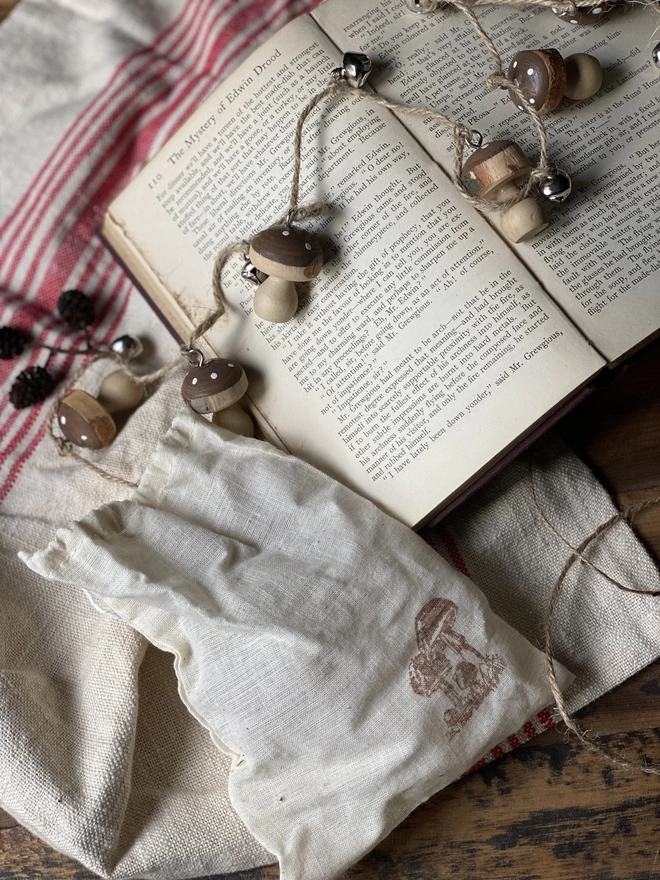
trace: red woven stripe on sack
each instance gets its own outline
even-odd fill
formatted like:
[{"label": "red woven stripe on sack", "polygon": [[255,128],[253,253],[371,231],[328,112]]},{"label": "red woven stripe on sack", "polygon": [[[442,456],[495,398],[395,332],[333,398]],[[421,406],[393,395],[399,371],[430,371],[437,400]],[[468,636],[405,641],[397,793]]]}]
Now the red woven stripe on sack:
[{"label": "red woven stripe on sack", "polygon": [[[65,341],[58,321],[51,316],[57,297],[74,273],[79,287],[94,274],[105,252],[101,244],[88,247],[108,203],[121,191],[135,171],[185,119],[231,63],[272,26],[316,5],[316,0],[268,0],[218,3],[189,1],[177,18],[148,49],[143,49],[120,64],[103,91],[81,113],[52,152],[26,196],[2,228],[15,231],[37,207],[46,201],[53,206],[42,223],[38,217],[0,256],[1,282],[9,291],[3,320],[6,324],[20,307],[15,323],[29,329],[37,340],[60,346]],[[47,406],[42,405],[27,411],[14,411],[5,399],[0,414],[0,433],[5,447],[0,458],[0,500],[4,498],[42,436]],[[96,342],[108,342],[125,308],[129,286],[115,268],[115,274],[105,272],[97,282],[112,285],[97,323]],[[124,139],[115,137],[85,174],[84,181],[77,181],[75,195],[66,198],[66,184],[114,123],[120,124]],[[38,351],[21,361],[21,368],[39,361]],[[62,355],[55,366],[64,373],[71,366]],[[149,83],[157,94],[144,97]],[[19,275],[26,280],[18,286],[12,282]],[[71,228],[61,234],[68,217]],[[136,102],[136,82],[142,99]]]},{"label": "red woven stripe on sack", "polygon": [[[550,709],[543,709],[536,716],[525,724],[522,729],[508,736],[506,740],[494,747],[484,756],[477,761],[463,776],[468,775],[482,768],[488,763],[500,757],[532,739],[544,731],[555,726]],[[444,546],[450,562],[457,570],[468,577],[470,577],[469,571],[460,549],[454,540],[444,528],[438,528],[437,533]]]}]

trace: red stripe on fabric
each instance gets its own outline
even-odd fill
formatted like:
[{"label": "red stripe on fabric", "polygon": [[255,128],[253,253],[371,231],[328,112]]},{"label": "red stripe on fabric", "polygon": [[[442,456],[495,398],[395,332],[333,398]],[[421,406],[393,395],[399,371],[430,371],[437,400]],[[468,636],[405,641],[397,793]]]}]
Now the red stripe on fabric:
[{"label": "red stripe on fabric", "polygon": [[[178,18],[155,39],[154,43],[133,54],[120,63],[106,86],[71,124],[49,156],[23,200],[19,203],[0,229],[0,235],[9,232],[12,224],[20,223],[19,252],[22,240],[29,241],[33,227],[22,222],[24,214],[29,210],[38,216],[39,203],[47,196],[48,189],[58,178],[62,181],[55,194],[66,180],[77,157],[84,154],[95,141],[93,124],[101,131],[101,114],[118,101],[123,92],[134,85],[139,77],[155,63],[162,63],[162,59],[153,50],[160,48],[167,51],[163,45],[169,38],[184,39],[190,23],[183,25],[190,14],[193,23],[199,12],[191,13],[192,4],[185,4]],[[67,164],[61,166],[57,160],[68,142],[77,136],[78,129],[85,125],[85,134],[93,137],[76,144],[77,149],[67,154]],[[144,56],[146,63],[134,71],[130,71],[130,77],[122,79],[117,88],[113,88],[135,60]],[[18,251],[8,270],[8,280],[14,275],[16,259],[21,259]],[[173,33],[184,26],[183,36]],[[14,238],[12,249],[18,244]],[[131,94],[125,100],[133,99]],[[95,115],[89,116],[95,109]]]},{"label": "red stripe on fabric", "polygon": [[470,577],[470,574],[461,552],[453,538],[446,532],[444,528],[439,528],[438,533],[445,547],[451,563],[458,571],[468,577]]},{"label": "red stripe on fabric", "polygon": [[[163,70],[172,69],[163,59],[160,66],[140,87],[140,91],[145,92],[153,85],[159,87],[156,96],[145,105],[141,105],[127,97],[124,104],[115,108],[110,116],[106,128],[111,127],[129,109],[133,110],[114,139],[116,143],[121,143],[126,134],[135,126],[135,122],[151,107],[157,103],[168,90],[167,83],[163,76]],[[62,229],[64,221],[72,206],[80,197],[80,192],[86,192],[86,187],[91,179],[97,174],[113,153],[110,151],[99,157],[88,174],[78,185],[78,191],[73,194],[66,204],[52,221],[33,258],[21,286],[26,290],[32,282],[39,263],[46,249]],[[91,150],[106,133],[105,129],[99,128],[94,139],[87,143],[86,151]],[[62,178],[51,197],[55,199],[66,183],[66,178]],[[74,158],[75,165],[82,153],[78,152]],[[9,285],[13,276],[9,275]],[[92,201],[90,193],[89,201]]]}]

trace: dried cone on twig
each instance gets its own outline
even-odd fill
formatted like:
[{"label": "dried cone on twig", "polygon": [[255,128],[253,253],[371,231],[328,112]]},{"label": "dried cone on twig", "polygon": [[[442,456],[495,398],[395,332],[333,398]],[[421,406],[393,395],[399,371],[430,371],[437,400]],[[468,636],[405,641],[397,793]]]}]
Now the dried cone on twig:
[{"label": "dried cone on twig", "polygon": [[16,409],[26,408],[42,401],[50,394],[54,386],[54,380],[44,367],[37,366],[31,366],[19,373],[11,387],[9,395],[10,401]]},{"label": "dried cone on twig", "polygon": [[304,230],[291,226],[275,226],[261,231],[252,239],[248,256],[251,263],[260,271],[269,276],[259,287],[254,298],[254,311],[258,317],[271,322],[280,323],[291,319],[299,306],[294,282],[306,281],[319,275],[323,262],[323,251],[316,237]]},{"label": "dried cone on twig", "polygon": [[80,291],[74,289],[65,291],[60,295],[57,305],[58,311],[63,321],[73,329],[80,330],[84,329],[93,323],[95,316],[95,311],[94,304],[88,296]]},{"label": "dried cone on twig", "polygon": [[0,327],[0,359],[4,360],[8,360],[20,355],[23,351],[29,339],[28,334],[18,328],[8,327]]},{"label": "dried cone on twig", "polygon": [[[491,142],[477,150],[468,158],[463,167],[462,178],[469,194],[476,197],[498,201],[507,201],[518,196],[519,192],[516,183],[529,175],[532,166],[530,162],[517,144],[509,140]],[[541,203],[535,198],[529,196],[501,212],[500,219],[501,227],[504,234],[515,243],[527,240],[537,234],[547,226],[547,220]]]}]

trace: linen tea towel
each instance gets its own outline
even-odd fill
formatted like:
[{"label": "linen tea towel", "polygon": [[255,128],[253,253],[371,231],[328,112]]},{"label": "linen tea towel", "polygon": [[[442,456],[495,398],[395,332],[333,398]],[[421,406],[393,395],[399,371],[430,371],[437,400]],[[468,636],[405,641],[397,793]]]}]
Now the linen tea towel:
[{"label": "linen tea towel", "polygon": [[[542,654],[492,612],[483,594],[410,530],[316,469],[259,441],[231,435],[189,411],[182,412],[157,448],[133,500],[110,503],[62,531],[47,549],[21,558],[40,575],[89,591],[97,605],[120,616],[159,647],[173,653],[182,699],[219,745],[234,756],[228,785],[233,806],[254,837],[280,860],[282,880],[326,880],[341,873],[375,845],[415,807],[465,772],[482,755],[551,701]],[[564,687],[572,677],[560,668]]]}]

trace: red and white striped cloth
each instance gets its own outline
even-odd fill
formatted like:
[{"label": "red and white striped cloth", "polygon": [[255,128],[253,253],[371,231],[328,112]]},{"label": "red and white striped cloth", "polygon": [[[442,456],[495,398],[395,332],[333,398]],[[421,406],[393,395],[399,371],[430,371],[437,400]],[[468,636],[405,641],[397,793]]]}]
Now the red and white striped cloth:
[{"label": "red and white striped cloth", "polygon": [[[12,380],[27,366],[44,362],[44,353],[30,346],[19,360],[0,362],[0,608],[0,804],[41,837],[104,877],[186,878],[249,868],[273,860],[249,835],[231,809],[227,794],[228,762],[178,700],[170,664],[124,624],[96,613],[84,598],[57,590],[16,561],[16,551],[45,547],[58,525],[128,493],[58,456],[43,434],[49,402],[17,412],[6,397]],[[23,0],[0,28],[1,125],[3,145],[0,162],[0,324],[25,328],[36,341],[58,346],[74,342],[54,311],[61,291],[78,287],[91,295],[98,311],[93,340],[103,344],[122,332],[149,333],[155,356],[172,356],[173,344],[95,234],[107,205],[232,67],[262,40],[293,16],[317,5],[314,0],[64,0]],[[441,554],[478,583],[497,614],[540,645],[547,598],[567,552],[537,517],[529,496],[526,464],[514,463],[428,537]],[[602,694],[657,657],[658,612],[652,601],[607,590],[583,565],[556,614],[556,648],[559,659],[578,675],[568,697],[573,710]],[[612,503],[588,470],[562,447],[551,441],[538,453],[537,494],[550,521],[575,544],[611,515]],[[177,407],[177,382],[164,384],[139,408],[107,455],[106,466],[136,480]],[[597,562],[619,579],[659,590],[657,570],[628,527],[621,524],[596,547]],[[477,768],[553,724],[549,713],[542,713],[477,763]],[[57,355],[50,364],[60,382],[74,367],[71,356]]]},{"label": "red and white striped cloth", "polygon": [[[79,24],[90,15],[83,3],[55,3],[56,10],[33,0],[24,0],[3,27],[2,82],[11,76],[15,102],[3,123],[12,133],[4,153],[0,239],[0,323],[28,330],[35,341],[59,347],[72,338],[54,312],[58,296],[67,288],[81,288],[94,298],[98,316],[94,338],[99,344],[111,340],[125,311],[132,286],[96,235],[104,210],[141,167],[158,150],[216,84],[257,44],[292,17],[316,6],[319,0],[160,0],[134,11],[129,3],[107,2],[94,4],[94,24],[81,35]],[[17,412],[8,401],[7,386],[22,368],[43,362],[43,351],[33,347],[18,361],[0,363],[0,381],[4,389],[0,406],[0,502],[7,494],[42,438],[48,403]],[[41,50],[44,31],[65,28],[53,45],[60,53],[53,76],[88,72],[72,65],[71,53],[80,64],[99,64],[104,80],[91,94],[85,77],[78,83],[62,83],[62,105],[49,105],[50,94],[34,98],[30,70]],[[59,354],[50,363],[58,380],[72,368],[72,358]],[[51,142],[46,150],[38,127],[43,116],[50,116]],[[25,161],[34,175],[28,182],[11,169]],[[10,32],[18,29],[24,50],[11,58],[19,39]],[[123,26],[142,42],[139,47],[121,31]],[[42,72],[46,94],[50,72],[45,63]],[[85,58],[86,51],[100,51],[98,58]]]}]

